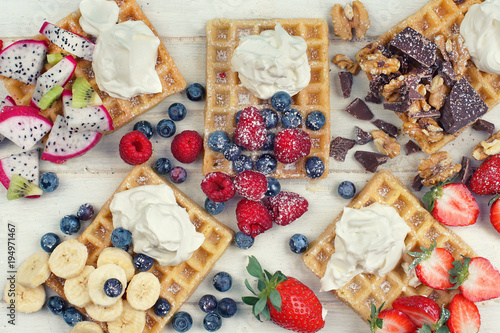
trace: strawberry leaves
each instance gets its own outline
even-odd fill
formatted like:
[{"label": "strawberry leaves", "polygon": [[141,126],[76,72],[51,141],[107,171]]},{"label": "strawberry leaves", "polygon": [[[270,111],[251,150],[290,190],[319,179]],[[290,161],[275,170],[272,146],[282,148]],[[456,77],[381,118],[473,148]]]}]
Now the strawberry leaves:
[{"label": "strawberry leaves", "polygon": [[368,320],[368,322],[370,324],[370,328],[372,333],[376,331],[378,329],[376,328],[382,329],[383,325],[383,319],[378,317],[382,309],[385,304],[385,301],[377,310],[376,306],[372,303],[371,304],[371,313],[370,318],[372,319]]},{"label": "strawberry leaves", "polygon": [[440,183],[433,187],[422,197],[422,201],[427,205],[427,209],[430,213],[434,209],[435,201],[441,197],[443,193],[442,191],[442,187],[453,182],[455,180],[456,176],[455,177],[448,179],[445,181]]},{"label": "strawberry leaves", "polygon": [[469,274],[468,270],[471,259],[462,255],[463,259],[463,263],[462,261],[454,261],[453,264],[454,268],[450,269],[449,273],[451,277],[450,278],[450,282],[454,284],[454,286],[448,289],[456,289],[465,281],[466,281]]},{"label": "strawberry leaves", "polygon": [[424,261],[430,257],[432,253],[432,251],[436,248],[437,244],[436,240],[435,239],[429,248],[425,248],[424,246],[420,246],[421,252],[414,252],[407,250],[407,253],[411,256],[416,258],[409,267],[408,270],[410,271],[416,267],[420,262]]}]

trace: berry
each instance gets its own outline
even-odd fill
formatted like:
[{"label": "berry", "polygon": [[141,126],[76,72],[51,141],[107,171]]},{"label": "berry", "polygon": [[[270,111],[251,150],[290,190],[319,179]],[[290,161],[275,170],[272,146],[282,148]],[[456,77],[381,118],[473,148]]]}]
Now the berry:
[{"label": "berry", "polygon": [[473,174],[470,180],[470,189],[475,193],[481,195],[489,195],[496,194],[500,193],[500,154],[498,154],[490,157],[485,160],[477,169]]},{"label": "berry", "polygon": [[58,296],[52,296],[48,298],[47,302],[47,306],[50,311],[55,315],[62,315],[64,310],[66,306],[66,302],[62,297]]},{"label": "berry", "polygon": [[277,111],[282,112],[284,112],[290,109],[292,102],[290,95],[286,92],[282,91],[278,91],[272,96],[271,100],[271,104],[273,108]]},{"label": "berry", "polygon": [[409,318],[416,326],[421,327],[425,324],[429,325],[430,327],[434,327],[438,321],[440,317],[440,307],[435,301],[430,298],[424,296],[416,295],[405,297],[403,296],[399,297],[393,302],[392,307],[406,314]]},{"label": "berry", "polygon": [[86,221],[92,219],[94,215],[94,209],[92,205],[88,203],[85,203],[80,206],[76,214],[76,217],[81,220]]},{"label": "berry", "polygon": [[170,160],[166,158],[162,157],[162,158],[157,159],[154,165],[154,168],[157,173],[161,175],[165,175],[169,173],[172,169],[172,164]]},{"label": "berry", "polygon": [[215,202],[211,200],[208,198],[206,198],[205,203],[204,205],[205,209],[209,214],[214,215],[220,214],[224,209],[225,207],[225,203],[223,202]]},{"label": "berry", "polygon": [[235,117],[235,125],[237,125],[239,121],[241,114],[243,110],[238,110],[240,111],[236,112]]},{"label": "berry", "polygon": [[479,332],[481,323],[480,316],[477,306],[473,302],[469,300],[461,294],[456,294],[449,305],[450,317],[447,323],[447,327],[448,327],[451,333],[458,333]]},{"label": "berry", "polygon": [[57,234],[53,233],[47,233],[41,237],[40,243],[41,247],[45,252],[52,253],[53,251],[61,242],[60,238]]},{"label": "berry", "polygon": [[224,158],[230,161],[235,161],[241,156],[242,150],[239,146],[233,143],[228,143],[230,144],[227,144],[223,152],[223,156],[226,157]]},{"label": "berry", "polygon": [[123,136],[120,141],[119,148],[120,156],[126,164],[137,165],[141,164],[145,162],[151,157],[152,153],[152,144],[142,132],[138,131],[132,131]]},{"label": "berry", "polygon": [[355,186],[352,182],[348,181],[344,181],[339,185],[338,189],[338,193],[342,198],[346,199],[350,199],[355,196],[356,190]]},{"label": "berry", "polygon": [[276,137],[274,144],[274,152],[275,156],[278,161],[286,164],[295,162],[301,158],[306,156],[310,153],[311,147],[311,141],[309,135],[303,131],[299,129],[286,129],[279,132]]},{"label": "berry", "polygon": [[414,268],[417,277],[423,284],[432,288],[440,290],[446,290],[454,286],[450,281],[449,270],[453,268],[453,263],[454,259],[451,253],[447,250],[443,248],[436,248],[436,242],[434,242],[429,248],[421,247],[421,252],[409,252],[407,253],[416,258],[409,267],[409,271]]},{"label": "berry", "polygon": [[186,312],[180,311],[175,314],[172,319],[172,328],[178,332],[187,332],[192,326],[192,322],[193,324],[192,318],[190,314]]},{"label": "berry", "polygon": [[156,315],[160,317],[165,317],[163,316],[167,315],[170,310],[171,306],[168,300],[160,297],[156,302],[153,307],[153,310]]},{"label": "berry", "polygon": [[197,131],[186,130],[176,135],[172,141],[171,146],[171,150],[173,155],[179,162],[184,163],[190,163],[194,162],[203,149],[203,140]]},{"label": "berry", "polygon": [[301,234],[295,234],[290,238],[289,243],[290,250],[294,253],[298,254],[302,253],[306,251],[309,245],[309,241],[308,241],[307,237]]},{"label": "berry", "polygon": [[114,247],[120,248],[124,249],[131,245],[132,237],[132,233],[128,230],[124,229],[123,227],[119,227],[119,228],[114,229],[111,234],[111,242]]},{"label": "berry", "polygon": [[303,197],[296,193],[291,192],[281,191],[278,195],[274,197],[270,197],[268,200],[269,204],[269,212],[274,222],[280,225],[287,225],[302,216],[308,209],[308,201]]},{"label": "berry", "polygon": [[313,179],[321,177],[323,175],[325,166],[324,167],[324,163],[322,159],[316,156],[308,157],[305,163],[305,169],[307,176]]},{"label": "berry", "polygon": [[492,200],[494,204],[491,204],[490,211],[490,221],[493,226],[497,232],[500,232],[500,199],[499,201],[497,196]]},{"label": "berry", "polygon": [[267,209],[261,202],[257,201],[253,201],[246,199],[242,199],[237,205],[236,212],[237,224],[239,229],[245,234],[252,237],[256,237],[256,236],[272,227],[272,219]]},{"label": "berry", "polygon": [[259,111],[254,107],[247,107],[242,112],[234,133],[234,142],[238,145],[243,147],[251,151],[259,149],[265,144],[267,132],[264,120]]},{"label": "berry", "polygon": [[213,131],[209,136],[207,142],[209,148],[216,152],[222,152],[230,142],[229,138],[227,134],[221,131]]},{"label": "berry", "polygon": [[201,189],[210,200],[216,202],[225,202],[231,199],[236,193],[236,189],[230,176],[224,173],[220,172],[212,172],[207,174],[204,178],[201,183]]},{"label": "berry", "polygon": [[264,120],[266,129],[270,129],[276,127],[278,122],[278,116],[276,112],[270,109],[264,109],[260,111],[260,112]]},{"label": "berry", "polygon": [[170,105],[168,109],[168,113],[170,118],[174,121],[179,121],[183,120],[186,116],[187,114],[187,110],[185,106],[181,103],[175,103],[171,105]]},{"label": "berry", "polygon": [[212,283],[215,289],[220,292],[225,292],[229,290],[231,288],[232,284],[232,278],[230,274],[226,272],[218,272],[214,277]]},{"label": "berry", "polygon": [[189,100],[194,101],[200,101],[204,99],[205,97],[205,88],[200,84],[198,83],[194,83],[189,85],[186,89],[186,95]]},{"label": "berry", "polygon": [[267,189],[265,195],[267,197],[273,197],[277,195],[281,190],[281,186],[278,180],[272,177],[267,177],[268,185],[267,184]]},{"label": "berry", "polygon": [[115,278],[111,278],[107,280],[106,280],[103,286],[104,293],[108,296],[111,297],[118,297],[122,293],[123,289],[122,283],[117,279]]},{"label": "berry", "polygon": [[78,322],[83,321],[83,315],[75,308],[71,306],[63,310],[63,318],[66,323],[70,326],[75,326]]},{"label": "berry", "polygon": [[151,123],[143,120],[144,121],[138,121],[138,122],[134,124],[133,129],[134,131],[138,131],[142,133],[146,136],[149,141],[153,135],[153,127]]},{"label": "berry", "polygon": [[269,154],[264,154],[260,156],[259,157],[255,162],[256,170],[259,172],[266,175],[271,174],[275,171],[277,167],[277,163],[276,159],[273,155]]},{"label": "berry", "polygon": [[154,261],[154,259],[142,253],[137,253],[139,254],[136,254],[133,260],[133,264],[136,269],[142,272],[148,271],[153,265]]},{"label": "berry", "polygon": [[237,194],[241,196],[250,200],[259,200],[265,197],[265,193],[267,190],[267,178],[261,173],[254,171],[246,170],[236,176],[234,180],[234,186]]},{"label": "berry", "polygon": [[229,298],[224,298],[220,300],[218,304],[217,311],[220,316],[224,318],[228,318],[232,317],[236,314],[237,310],[237,305],[235,301],[233,299]]},{"label": "berry", "polygon": [[313,111],[307,116],[306,121],[306,125],[308,129],[315,131],[317,131],[323,128],[325,124],[326,120],[325,115],[320,111]]},{"label": "berry", "polygon": [[56,174],[52,172],[48,172],[43,174],[40,178],[39,183],[40,188],[45,192],[52,192],[57,189],[57,188],[59,184],[59,180]]},{"label": "berry", "polygon": [[261,148],[261,150],[266,151],[270,151],[274,150],[274,143],[276,135],[272,133],[267,133],[266,137],[266,141],[264,145]]},{"label": "berry", "polygon": [[241,249],[246,250],[250,248],[254,243],[254,238],[243,233],[244,232],[238,231],[235,235],[234,242],[237,247]]},{"label": "berry", "polygon": [[161,137],[166,138],[172,137],[175,134],[176,130],[176,126],[174,122],[172,120],[168,119],[163,119],[158,122],[156,127],[156,131]]},{"label": "berry", "polygon": [[300,112],[295,109],[291,109],[288,111],[284,112],[283,116],[282,114],[281,120],[283,127],[288,128],[296,128],[302,125],[302,116]]},{"label": "berry", "polygon": [[222,318],[216,313],[209,313],[204,317],[203,322],[203,326],[207,331],[212,332],[216,331],[221,328],[222,324]]},{"label": "berry", "polygon": [[240,173],[246,170],[252,170],[253,168],[253,162],[251,158],[250,157],[245,155],[242,155],[232,163],[233,169],[236,173]]},{"label": "berry", "polygon": [[64,234],[71,235],[79,231],[81,226],[80,220],[74,215],[66,215],[61,219],[60,224],[60,229]]},{"label": "berry", "polygon": [[208,294],[201,297],[198,304],[200,308],[203,312],[208,313],[215,311],[217,308],[218,303],[216,297]]},{"label": "berry", "polygon": [[171,181],[177,184],[182,183],[186,180],[187,176],[187,173],[185,169],[179,166],[175,167],[171,170],[169,177]]},{"label": "berry", "polygon": [[[416,332],[417,328],[413,322],[409,319],[407,315],[400,311],[395,309],[387,309],[380,312],[381,308],[372,312],[370,323],[371,327],[371,332],[386,333],[412,333]],[[378,322],[381,326],[376,326]],[[372,304],[373,308],[375,306]]]}]

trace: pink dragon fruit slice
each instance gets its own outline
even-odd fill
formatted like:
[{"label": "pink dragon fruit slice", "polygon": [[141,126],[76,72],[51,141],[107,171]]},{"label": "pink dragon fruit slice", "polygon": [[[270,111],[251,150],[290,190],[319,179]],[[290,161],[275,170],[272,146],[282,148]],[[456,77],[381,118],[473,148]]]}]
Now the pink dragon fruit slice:
[{"label": "pink dragon fruit slice", "polygon": [[39,181],[39,157],[38,148],[30,151],[25,152],[1,159],[0,160],[0,181],[5,188],[8,189],[10,181],[12,175],[17,174],[23,177],[33,183],[38,185]]},{"label": "pink dragon fruit slice", "polygon": [[39,114],[37,109],[27,106],[5,106],[0,114],[0,134],[3,135],[24,150],[29,150],[51,130],[52,126],[52,122]]},{"label": "pink dragon fruit slice", "polygon": [[45,62],[48,46],[46,41],[28,39],[30,40],[20,40],[10,45],[1,52],[0,53],[0,75],[20,81],[27,84],[34,84],[41,73]]},{"label": "pink dragon fruit slice", "polygon": [[102,137],[101,133],[94,131],[73,132],[69,130],[65,117],[58,115],[55,122],[52,130],[50,133],[41,157],[42,160],[46,160],[54,163],[61,164],[70,159],[83,155],[97,144]]},{"label": "pink dragon fruit slice", "polygon": [[36,82],[36,87],[32,97],[31,103],[38,106],[40,101],[45,94],[56,85],[63,86],[69,81],[73,74],[75,70],[77,63],[72,56],[67,56],[46,72],[40,76]]},{"label": "pink dragon fruit slice", "polygon": [[[16,106],[16,104],[14,100],[11,96],[6,96],[6,98],[1,102],[0,103],[0,114],[3,110],[3,107],[6,106]],[[0,134],[0,142],[2,142],[5,137],[4,136]]]},{"label": "pink dragon fruit slice", "polygon": [[51,42],[55,44],[67,52],[76,56],[82,58],[86,60],[92,61],[92,55],[94,50],[95,44],[91,41],[79,35],[66,30],[48,22],[44,22],[39,32],[47,38]]},{"label": "pink dragon fruit slice", "polygon": [[104,105],[96,106],[89,106],[81,108],[76,108],[72,107],[72,92],[68,90],[64,90],[62,94],[63,108],[63,112],[67,122],[70,131],[77,132],[90,130],[99,132],[110,131],[114,129],[112,118]]}]

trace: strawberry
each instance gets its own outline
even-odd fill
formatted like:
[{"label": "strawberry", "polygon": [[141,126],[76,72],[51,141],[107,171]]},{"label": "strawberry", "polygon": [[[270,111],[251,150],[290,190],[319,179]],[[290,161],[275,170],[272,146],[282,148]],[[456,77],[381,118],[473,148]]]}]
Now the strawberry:
[{"label": "strawberry", "polygon": [[466,226],[476,223],[479,212],[479,207],[475,199],[469,189],[464,184],[456,183],[449,183],[454,179],[441,183],[434,187],[427,193],[423,196],[422,200],[427,204],[427,208],[431,213],[439,222],[448,226]]},{"label": "strawberry", "polygon": [[414,267],[416,275],[423,284],[432,288],[440,290],[445,290],[454,286],[450,281],[449,270],[453,268],[453,263],[454,259],[451,253],[447,250],[443,248],[436,248],[437,244],[435,240],[432,245],[428,249],[422,246],[420,248],[422,252],[409,252],[407,253],[416,258],[409,267],[409,271]]},{"label": "strawberry", "polygon": [[400,311],[395,309],[386,309],[380,312],[380,311],[383,306],[383,304],[378,310],[372,302],[371,307],[371,320],[369,320],[371,332],[386,333],[414,333],[417,328],[407,315]]},{"label": "strawberry", "polygon": [[433,300],[427,297],[418,295],[412,295],[414,296],[403,297],[399,297],[393,302],[392,307],[401,311],[407,315],[413,323],[419,327],[424,326],[422,325],[427,324],[431,327],[434,327],[439,320],[440,316],[440,308],[438,304]]},{"label": "strawberry", "polygon": [[253,313],[257,319],[261,320],[261,318],[268,320],[283,328],[297,332],[308,333],[316,332],[324,327],[325,323],[323,316],[323,309],[319,300],[312,290],[293,277],[287,277],[282,272],[278,271],[272,274],[265,270],[264,271],[255,257],[250,256],[247,268],[248,273],[252,276],[258,278],[258,293],[251,288],[248,280],[245,280],[245,286],[256,296],[242,297],[243,303],[253,306]]},{"label": "strawberry", "polygon": [[500,232],[500,200],[498,200],[499,196],[495,196],[490,202],[491,206],[490,207],[490,221],[495,229],[496,229],[496,231]]},{"label": "strawberry", "polygon": [[469,300],[461,294],[457,294],[452,300],[449,306],[450,316],[447,325],[451,333],[461,333],[478,332],[480,328],[481,321],[479,312],[477,306],[473,302]]},{"label": "strawberry", "polygon": [[450,280],[454,285],[453,289],[460,288],[460,290],[464,296],[473,302],[478,302],[500,297],[500,272],[493,266],[489,260],[481,257],[469,258],[464,256],[462,261],[453,261],[454,268],[449,271],[451,276]]},{"label": "strawberry", "polygon": [[500,193],[500,153],[489,157],[483,162],[473,174],[469,184],[472,191],[473,192],[480,195],[487,195],[496,194]]}]

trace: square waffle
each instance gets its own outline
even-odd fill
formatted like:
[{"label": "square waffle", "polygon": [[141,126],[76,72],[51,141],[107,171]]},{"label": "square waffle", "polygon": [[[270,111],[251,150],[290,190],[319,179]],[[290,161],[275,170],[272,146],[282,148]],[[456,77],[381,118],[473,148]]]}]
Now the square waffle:
[{"label": "square waffle", "polygon": [[[99,89],[96,82],[91,62],[76,57],[77,65],[75,72],[75,77],[85,77],[102,99],[113,120],[115,131],[137,117],[148,111],[161,102],[167,97],[184,89],[186,84],[164,44],[160,40],[156,67],[162,86],[162,92],[154,94],[142,94],[127,100],[114,98]],[[156,36],[160,38],[145,14],[135,0],[115,0],[120,8],[118,23],[130,20],[141,20],[151,29]],[[16,101],[18,105],[29,105],[35,86],[25,84],[19,81],[2,77],[5,86],[9,93]],[[79,23],[80,11],[75,11],[55,24],[62,28],[91,39],[94,38],[85,33]],[[40,113],[54,122],[58,114],[62,114],[62,103],[59,99],[49,108]],[[59,53],[65,52],[54,44],[50,43],[48,53]],[[64,88],[71,89],[73,81],[71,80]],[[38,35],[34,39],[45,39],[45,37]]]},{"label": "square waffle", "polygon": [[[464,241],[446,227],[437,222],[414,195],[402,184],[400,180],[388,171],[382,170],[375,175],[347,206],[356,209],[368,206],[375,202],[394,207],[411,229],[405,240],[405,249],[412,251],[420,251],[420,246],[429,247],[435,239],[437,246],[447,248],[457,260],[462,255],[474,257],[475,253]],[[390,307],[393,301],[400,296],[423,295],[434,299],[439,305],[448,304],[458,291],[443,291],[435,290],[422,284],[415,287],[411,280],[416,276],[408,273],[407,268],[414,259],[405,252],[395,268],[386,275],[382,277],[366,273],[358,274],[342,288],[332,291],[334,295],[353,309],[364,320],[370,319],[370,306],[373,302],[377,308],[385,302],[385,308]],[[318,238],[312,242],[308,249],[302,256],[305,265],[315,273],[320,278],[324,276],[327,264],[331,256],[335,251],[334,244],[336,223],[340,220],[342,213],[337,217]]]},{"label": "square waffle", "polygon": [[[319,19],[284,19],[262,20],[231,20],[222,18],[207,21],[207,66],[206,79],[207,97],[205,109],[205,138],[214,131],[224,131],[231,139],[235,129],[235,115],[237,111],[249,106],[254,106],[261,110],[265,108],[271,108],[270,100],[261,100],[240,84],[238,73],[232,70],[231,63],[232,54],[239,43],[239,39],[249,34],[259,34],[263,31],[273,29],[278,22],[291,35],[300,36],[306,41],[308,59],[311,70],[311,80],[309,85],[292,98],[292,107],[301,112],[303,120],[301,127],[311,138],[312,148],[309,156],[316,156],[321,158],[325,165],[325,171],[321,177],[325,179],[328,173],[330,130],[330,103],[328,45],[328,27],[326,21]],[[203,174],[219,171],[235,176],[231,162],[225,159],[222,154],[211,150],[205,140],[204,147]],[[304,163],[307,157],[290,164],[283,164],[279,162],[276,171],[269,176],[277,178],[306,178]],[[311,131],[304,125],[307,115],[314,110],[322,111],[326,118],[325,126],[319,131]],[[257,150],[242,152],[254,161],[265,151]],[[283,128],[279,126],[269,131],[275,134]]]},{"label": "square waffle", "polygon": [[[169,312],[165,317],[157,317],[151,308],[146,313],[146,326],[143,332],[162,332],[166,324],[193,293],[231,243],[233,239],[233,231],[215,219],[197,204],[183,193],[175,186],[156,174],[149,166],[141,165],[135,167],[118,188],[115,193],[145,185],[168,184],[173,190],[178,204],[186,210],[197,231],[206,236],[202,246],[195,251],[190,259],[175,266],[167,266],[161,267],[156,261],[149,271],[157,276],[161,284],[160,296],[168,300],[172,306]],[[112,198],[110,198],[103,206],[93,221],[77,240],[87,247],[89,255],[86,265],[96,266],[98,255],[107,247],[111,246],[111,235],[113,228],[112,214],[109,208]],[[64,280],[51,274],[46,284],[64,298]],[[99,323],[106,330],[106,323]],[[78,309],[84,313],[83,309]]]},{"label": "square waffle", "polygon": [[[389,43],[394,37],[397,34],[407,27],[411,27],[426,37],[432,40],[436,35],[443,35],[446,39],[453,34],[459,32],[460,25],[468,9],[473,5],[482,2],[482,0],[467,0],[463,1],[443,0],[432,0],[415,14],[409,17],[390,29],[376,40],[359,51],[356,56],[358,63],[376,51],[378,47]],[[500,102],[500,75],[488,74],[477,69],[473,62],[469,60],[465,76],[474,89],[476,90],[488,106],[490,110]],[[421,137],[414,135],[410,131],[408,134],[413,137],[426,153],[431,154],[437,151],[456,138],[467,126],[453,134],[446,134],[443,138],[436,142],[429,142],[425,137]],[[405,113],[399,112],[395,112],[405,124],[411,120]],[[367,73],[368,78],[371,79],[371,75]]]}]

